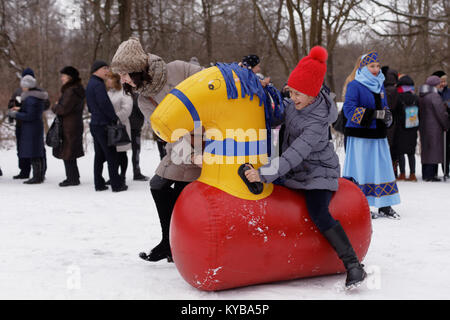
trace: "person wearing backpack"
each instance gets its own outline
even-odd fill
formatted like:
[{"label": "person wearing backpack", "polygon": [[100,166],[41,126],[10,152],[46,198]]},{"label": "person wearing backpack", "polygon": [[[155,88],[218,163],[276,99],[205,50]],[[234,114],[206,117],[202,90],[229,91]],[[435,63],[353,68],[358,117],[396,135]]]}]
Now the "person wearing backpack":
[{"label": "person wearing backpack", "polygon": [[[419,125],[419,116],[418,97],[415,95],[414,82],[410,76],[406,75],[399,79],[397,86],[398,97],[395,110],[393,116],[396,123],[396,129],[394,135],[394,147],[395,153],[398,157],[400,173],[397,180],[417,181],[415,173],[415,153],[416,149]],[[408,178],[406,178],[405,171],[405,153],[407,156],[410,170],[410,174]]]}]

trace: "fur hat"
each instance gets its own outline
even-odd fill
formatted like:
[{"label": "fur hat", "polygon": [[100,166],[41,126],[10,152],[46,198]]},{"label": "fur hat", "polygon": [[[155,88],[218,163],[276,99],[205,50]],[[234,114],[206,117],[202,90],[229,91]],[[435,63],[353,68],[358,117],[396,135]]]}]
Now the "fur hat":
[{"label": "fur hat", "polygon": [[77,69],[71,66],[67,66],[60,70],[61,75],[62,74],[65,74],[71,77],[73,81],[75,81],[79,79],[79,73]]},{"label": "fur hat", "polygon": [[138,39],[134,37],[130,37],[129,40],[122,42],[118,48],[112,60],[111,66],[114,73],[128,73],[139,72],[144,71],[148,63],[148,56],[143,49]]},{"label": "fur hat", "polygon": [[25,75],[21,80],[20,85],[22,88],[26,88],[31,89],[36,87],[37,83],[35,78],[30,75]]},{"label": "fur hat", "polygon": [[300,61],[296,67],[291,73],[288,80],[288,86],[300,92],[309,96],[315,97],[318,95],[323,83],[327,68],[326,63],[328,56],[326,49],[320,46],[315,46],[310,51],[309,55],[300,60]]},{"label": "fur hat", "polygon": [[444,71],[440,70],[435,72],[431,75],[439,76],[438,77],[440,78],[447,75],[446,74]]}]

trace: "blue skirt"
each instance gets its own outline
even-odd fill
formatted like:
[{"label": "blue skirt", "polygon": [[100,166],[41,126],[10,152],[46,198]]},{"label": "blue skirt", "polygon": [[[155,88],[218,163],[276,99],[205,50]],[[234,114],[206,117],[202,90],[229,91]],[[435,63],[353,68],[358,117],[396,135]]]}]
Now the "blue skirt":
[{"label": "blue skirt", "polygon": [[346,152],[346,156],[343,171],[343,177],[352,177],[358,184],[358,185],[367,198],[369,205],[378,208],[395,205],[400,203],[400,197],[393,169],[391,157],[387,138],[381,139],[371,139],[352,137],[347,137]]}]

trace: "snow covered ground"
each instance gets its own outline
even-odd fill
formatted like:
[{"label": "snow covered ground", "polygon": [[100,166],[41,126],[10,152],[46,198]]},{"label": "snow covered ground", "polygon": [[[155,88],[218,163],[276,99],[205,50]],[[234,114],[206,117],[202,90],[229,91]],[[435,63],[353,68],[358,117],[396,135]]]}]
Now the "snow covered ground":
[{"label": "snow covered ground", "polygon": [[[148,183],[131,181],[131,162],[128,172],[129,191],[116,194],[111,192],[95,192],[93,184],[93,151],[89,149],[86,156],[79,160],[82,184],[78,187],[60,188],[57,184],[64,179],[63,162],[52,157],[48,148],[48,169],[45,183],[41,185],[26,185],[11,178],[18,172],[15,146],[8,150],[0,149],[0,165],[4,174],[0,179],[0,299],[229,299],[233,300],[310,299],[450,299],[450,276],[448,272],[450,263],[450,183],[399,182],[402,203],[395,208],[403,218],[399,221],[382,218],[373,221],[373,239],[364,263],[371,273],[366,283],[355,291],[343,291],[344,275],[336,275],[259,285],[220,292],[203,292],[191,287],[181,278],[174,264],[164,261],[149,263],[138,258],[138,253],[149,249],[160,241],[160,228],[155,207],[150,194]],[[150,141],[146,141],[142,149],[141,163],[143,174],[152,175],[159,161],[157,147]],[[420,159],[417,170],[420,177]]]}]

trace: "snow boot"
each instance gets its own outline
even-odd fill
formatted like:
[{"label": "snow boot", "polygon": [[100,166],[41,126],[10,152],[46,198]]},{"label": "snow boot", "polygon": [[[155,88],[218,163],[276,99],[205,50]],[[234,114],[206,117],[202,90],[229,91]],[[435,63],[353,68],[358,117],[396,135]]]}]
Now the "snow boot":
[{"label": "snow boot", "polygon": [[386,207],[383,207],[378,209],[379,214],[392,219],[399,220],[400,220],[400,215],[390,206]]},{"label": "snow boot", "polygon": [[161,227],[162,235],[162,241],[155,247],[151,250],[149,254],[143,253],[138,254],[144,260],[155,262],[167,258],[168,262],[172,262],[172,255],[170,247],[169,234],[170,224],[172,212],[176,199],[176,195],[172,188],[165,188],[161,190],[151,189],[151,191],[157,210],[159,217]]},{"label": "snow boot", "polygon": [[33,177],[30,179],[24,182],[24,184],[40,184],[44,181],[43,174],[43,163],[42,158],[33,158],[31,162],[33,173]]},{"label": "snow boot", "polygon": [[400,174],[397,179],[399,181],[406,180],[406,176],[405,173],[400,173]]},{"label": "snow boot", "polygon": [[337,220],[337,224],[323,233],[324,236],[337,253],[339,258],[341,259],[347,271],[347,275],[345,285],[347,289],[351,289],[360,285],[366,277],[367,275],[354,250],[344,230],[339,222]]},{"label": "snow boot", "polygon": [[405,179],[408,181],[417,182],[417,178],[415,174],[414,173],[410,173],[410,175],[408,179]]}]

